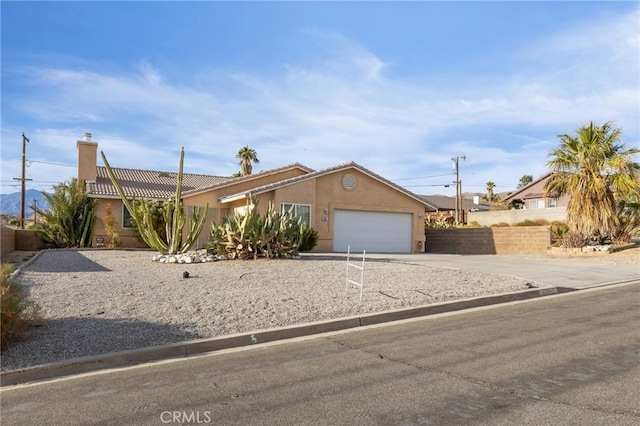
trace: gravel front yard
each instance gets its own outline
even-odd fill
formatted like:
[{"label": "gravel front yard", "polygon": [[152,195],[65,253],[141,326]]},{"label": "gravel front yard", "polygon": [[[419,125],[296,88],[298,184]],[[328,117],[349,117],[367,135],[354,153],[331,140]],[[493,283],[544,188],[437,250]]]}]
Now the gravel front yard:
[{"label": "gravel front yard", "polygon": [[[78,357],[201,338],[208,338],[244,332],[423,305],[453,300],[526,290],[525,281],[516,277],[377,260],[366,261],[364,301],[359,302],[359,289],[345,287],[346,261],[343,255],[321,255],[307,254],[298,260],[226,261],[184,265],[151,262],[154,252],[118,250],[58,250],[43,252],[17,276],[43,309],[47,324],[30,332],[25,341],[17,343],[2,353],[2,370],[10,370]],[[185,271],[189,272],[190,278],[182,278]]]}]

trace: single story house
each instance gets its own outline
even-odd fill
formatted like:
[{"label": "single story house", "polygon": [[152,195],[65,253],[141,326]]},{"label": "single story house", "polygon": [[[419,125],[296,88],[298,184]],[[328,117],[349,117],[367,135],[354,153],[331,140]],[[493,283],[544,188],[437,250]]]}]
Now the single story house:
[{"label": "single story house", "polygon": [[566,207],[570,198],[568,193],[558,198],[545,196],[544,188],[547,182],[555,172],[549,172],[525,186],[514,191],[504,198],[504,201],[515,208],[527,210],[546,209],[544,208]]},{"label": "single story house", "polygon": [[[425,213],[437,209],[416,195],[356,163],[350,162],[316,171],[297,163],[243,177],[224,177],[184,173],[182,198],[188,218],[194,209],[209,204],[206,221],[195,248],[205,247],[212,223],[220,223],[225,216],[246,210],[253,200],[257,200],[258,209],[263,212],[270,202],[283,211],[292,211],[318,232],[320,241],[314,251],[323,252],[346,252],[348,247],[353,251],[412,253],[423,252],[425,243],[424,222]],[[145,246],[136,237],[137,232],[129,226],[128,213],[109,178],[105,167],[97,165],[97,144],[86,134],[84,140],[77,141],[78,159],[78,178],[86,181],[89,196],[97,200],[97,221],[94,233],[94,246],[109,239],[105,230],[106,207],[110,206],[113,218],[121,228],[120,239],[123,246],[135,247]],[[114,171],[128,197],[155,200],[164,200],[175,196],[177,172],[164,172],[119,168],[112,165]]]}]

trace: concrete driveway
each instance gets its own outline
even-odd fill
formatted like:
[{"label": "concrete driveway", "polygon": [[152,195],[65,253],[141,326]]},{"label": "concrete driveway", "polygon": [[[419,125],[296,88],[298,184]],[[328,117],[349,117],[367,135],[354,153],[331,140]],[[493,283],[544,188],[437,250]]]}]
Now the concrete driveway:
[{"label": "concrete driveway", "polygon": [[[631,281],[640,279],[640,264],[613,264],[602,262],[595,258],[562,258],[523,256],[497,255],[410,254],[367,254],[367,258],[448,268],[476,271],[485,273],[511,275],[536,283],[553,286],[579,289]],[[616,256],[616,254],[602,256]],[[633,253],[638,253],[636,248]]]}]

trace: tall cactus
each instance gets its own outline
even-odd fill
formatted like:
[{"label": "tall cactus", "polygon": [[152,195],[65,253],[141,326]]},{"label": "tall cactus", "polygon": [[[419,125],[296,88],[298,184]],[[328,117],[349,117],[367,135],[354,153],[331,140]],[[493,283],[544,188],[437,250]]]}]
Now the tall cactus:
[{"label": "tall cactus", "polygon": [[181,150],[176,190],[174,199],[165,201],[163,207],[166,226],[166,241],[160,237],[154,227],[148,203],[143,199],[129,201],[107,160],[105,154],[101,150],[101,155],[109,177],[130,214],[143,241],[149,246],[157,250],[162,254],[177,254],[187,252],[195,242],[201,231],[205,221],[209,205],[195,209],[191,218],[187,238],[183,244],[182,235],[186,220],[184,213],[184,208],[181,198],[183,175],[184,147]]}]

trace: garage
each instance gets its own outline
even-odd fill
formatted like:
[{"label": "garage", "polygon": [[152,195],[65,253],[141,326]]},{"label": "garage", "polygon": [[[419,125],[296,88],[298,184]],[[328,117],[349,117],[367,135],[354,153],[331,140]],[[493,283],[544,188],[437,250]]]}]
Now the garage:
[{"label": "garage", "polygon": [[333,251],[338,252],[346,252],[349,245],[352,252],[361,252],[365,250],[369,252],[394,253],[411,253],[412,241],[412,214],[406,213],[373,212],[368,211],[334,210]]}]

